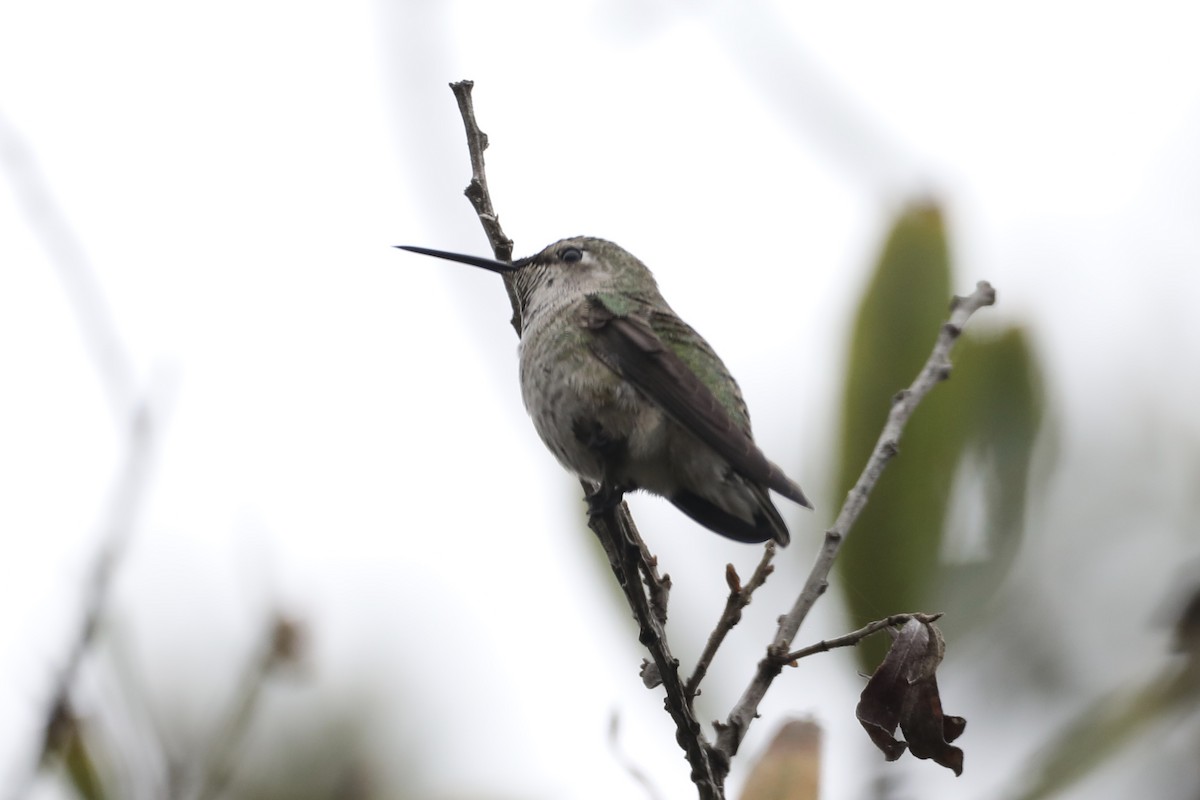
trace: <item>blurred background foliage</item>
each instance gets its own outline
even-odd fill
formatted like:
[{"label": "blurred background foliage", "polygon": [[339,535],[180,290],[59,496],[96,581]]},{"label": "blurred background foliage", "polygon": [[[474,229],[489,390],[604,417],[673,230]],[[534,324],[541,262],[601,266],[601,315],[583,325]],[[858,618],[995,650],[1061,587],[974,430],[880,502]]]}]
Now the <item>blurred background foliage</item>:
[{"label": "blurred background foliage", "polygon": [[[560,25],[561,3],[544,19],[554,36],[522,19],[529,33],[437,13],[442,4],[381,4],[349,14],[294,6],[255,11],[243,5],[184,16],[98,7],[61,13],[43,38],[4,22],[0,32],[36,43],[32,59],[0,80],[0,146],[14,208],[6,219],[24,220],[34,232],[18,259],[23,273],[60,271],[64,303],[5,291],[40,315],[5,342],[33,356],[14,362],[12,418],[69,431],[63,453],[43,430],[35,453],[17,451],[14,484],[50,504],[83,509],[104,493],[106,476],[66,474],[81,455],[76,437],[83,425],[107,420],[80,412],[98,398],[46,395],[58,372],[87,372],[90,356],[116,412],[119,456],[139,389],[164,353],[199,375],[182,395],[197,413],[187,436],[166,440],[158,417],[149,434],[162,451],[212,456],[196,439],[215,438],[215,469],[318,461],[339,466],[363,454],[344,443],[357,435],[371,452],[415,448],[411,421],[383,419],[449,410],[464,424],[498,406],[526,440],[516,401],[478,391],[479,376],[512,372],[509,360],[480,358],[470,372],[471,406],[449,392],[415,398],[405,380],[362,382],[364,375],[447,370],[443,349],[460,326],[476,341],[492,324],[506,359],[513,345],[495,285],[468,298],[466,286],[397,271],[379,237],[420,228],[422,215],[443,220],[423,231],[446,237],[478,235],[449,163],[466,175],[459,128],[440,76],[448,63],[488,83],[485,129],[495,135],[505,117],[493,178],[506,189],[506,220],[520,220],[531,235],[582,210],[649,245],[711,257],[717,228],[738,231],[748,281],[764,263],[852,310],[847,342],[809,342],[796,368],[771,362],[780,382],[800,373],[807,382],[820,353],[845,347],[828,465],[809,454],[809,470],[797,477],[834,472],[821,512],[839,505],[873,446],[894,396],[925,360],[952,296],[981,265],[955,262],[955,199],[979,205],[964,217],[992,215],[987,268],[1003,272],[996,315],[980,314],[953,353],[954,372],[920,408],[845,547],[831,591],[819,606],[840,632],[895,612],[943,611],[948,655],[939,679],[948,710],[970,723],[963,739],[967,778],[930,789],[928,764],[882,764],[877,753],[842,748],[841,770],[856,775],[880,766],[872,797],[1147,797],[1194,800],[1199,794],[1200,443],[1186,379],[1196,373],[1191,316],[1164,277],[1195,274],[1195,109],[1185,87],[1166,83],[1195,48],[1157,38],[1195,28],[1142,9],[1129,18],[1042,6],[969,20],[950,4],[921,24],[952,49],[917,46],[893,32],[903,20],[846,26],[840,45],[792,39],[766,7],[722,18],[719,12],[614,3],[595,37],[572,34],[580,65],[602,64],[601,76],[546,69],[546,42],[596,26]],[[12,680],[21,709],[4,707],[13,720],[33,707],[37,729],[6,764],[17,774],[0,794],[15,799],[450,797],[446,785],[503,759],[524,766],[563,757],[528,751],[532,727],[546,716],[505,717],[513,703],[529,702],[529,682],[513,689],[526,671],[536,673],[536,689],[557,707],[602,690],[552,684],[542,662],[505,667],[477,662],[502,650],[474,638],[495,611],[505,643],[561,658],[554,632],[517,615],[516,604],[490,606],[497,584],[529,609],[529,599],[568,606],[566,593],[610,587],[612,618],[627,626],[629,615],[597,548],[593,584],[523,593],[508,581],[461,589],[463,583],[421,583],[405,596],[410,608],[346,603],[336,621],[368,616],[372,661],[391,669],[384,650],[400,640],[405,666],[375,681],[360,655],[352,666],[323,655],[326,673],[306,669],[310,655],[339,632],[313,625],[307,615],[272,615],[237,649],[211,630],[185,630],[175,640],[122,641],[126,619],[178,602],[168,569],[158,595],[126,597],[101,609],[80,671],[64,676],[63,695]],[[329,490],[329,473],[313,469],[284,490],[268,485],[295,516],[278,515],[335,540],[329,549],[289,538],[296,530],[278,525],[288,551],[295,547],[338,580],[337,558],[366,563],[377,557],[392,583],[456,571],[472,559],[500,572],[527,556],[490,526],[466,543],[421,530],[403,542],[402,557],[378,544],[420,525],[405,492],[435,495],[426,482],[461,468],[461,441],[441,453],[412,451],[345,481],[334,515],[294,495]],[[858,237],[891,207],[909,173],[949,187],[946,203],[918,198],[898,210],[864,260],[865,282],[854,298],[840,298],[822,275],[842,257],[826,250],[819,268],[787,274],[776,267],[782,230],[797,241],[822,240],[815,228],[836,221]],[[837,726],[799,727],[764,749],[762,760],[748,747],[735,768],[749,772],[746,800],[817,795]],[[215,537],[213,476],[176,467],[174,525]],[[766,729],[842,687],[797,678],[771,692],[759,727]],[[859,61],[878,79],[854,98],[822,74],[822,65]],[[1097,324],[1081,336],[1131,354],[1061,340],[1075,334],[1076,318],[1136,320],[1140,329],[1104,336]],[[238,592],[204,583],[211,576],[200,564],[193,575],[207,593],[195,601],[238,607],[238,623],[256,627]],[[441,514],[482,505],[494,518],[506,495],[457,486]],[[598,92],[594,106],[621,113],[590,115],[565,136],[560,125],[580,121],[546,100]],[[259,447],[279,461],[250,458],[214,434],[273,425]],[[953,124],[933,122],[944,138],[907,153],[903,141],[933,134],[915,121],[953,106]],[[374,528],[353,504],[367,494],[384,497],[397,516]],[[42,640],[26,647],[37,668],[55,680],[63,658]],[[841,670],[872,670],[887,642],[873,638]],[[1010,159],[971,133],[998,128],[1010,114]],[[40,349],[51,331],[78,327],[85,357],[67,347]],[[701,700],[719,713],[721,693],[741,688],[714,671]],[[20,570],[23,540],[50,539],[57,531],[15,532],[5,558]],[[81,211],[78,236],[54,200],[54,182],[72,189],[68,206]],[[143,524],[129,507],[97,537],[126,535]],[[153,464],[128,504],[149,503],[167,482],[156,483]],[[556,537],[579,519],[578,489],[573,480]],[[62,604],[76,602],[70,570],[51,571]],[[457,60],[496,41],[508,62]],[[502,780],[455,800],[514,797]],[[354,672],[356,691],[330,691],[327,675]],[[467,309],[432,326],[417,307]],[[284,375],[267,399],[254,398],[262,373]],[[23,106],[11,77],[41,76]],[[114,567],[118,574],[153,538],[135,539]],[[1026,106],[1021,92],[1045,83],[1052,95]],[[40,629],[62,622],[38,605],[30,614]],[[969,48],[1001,48],[959,71]],[[618,660],[632,664],[641,655],[632,634]],[[574,753],[583,748],[555,728],[547,736]],[[862,47],[841,62],[818,48]],[[1086,25],[1105,23],[1130,41],[1101,36]],[[599,749],[585,755],[612,772],[612,755]],[[433,608],[444,613],[428,630],[412,630]],[[722,202],[670,202],[715,191]],[[26,148],[16,125],[41,126]],[[396,462],[416,462],[422,490]],[[686,614],[671,619],[681,640],[690,632]],[[758,198],[753,187],[786,187],[782,195]],[[579,797],[591,789],[590,774],[574,776]],[[710,127],[734,119],[739,127],[709,137]],[[1046,232],[1072,231],[1074,251]],[[711,231],[713,236],[669,237],[662,231]],[[941,146],[959,147],[944,163],[931,155]],[[800,536],[785,556],[797,561],[806,546]],[[771,114],[792,126],[769,136]],[[653,52],[656,80],[647,80],[645,53]],[[114,26],[136,33],[113,47]],[[87,246],[94,246],[103,268],[92,271]],[[762,89],[764,117],[747,98]],[[179,482],[200,499],[180,503]],[[1013,284],[1026,293],[1011,314]],[[182,664],[174,648],[203,655]],[[365,350],[364,341],[385,341],[387,351]],[[1027,274],[1007,263],[1030,256]],[[535,628],[528,638],[509,633],[518,625]],[[51,153],[44,176],[33,159]],[[378,62],[364,57],[383,38]],[[888,61],[889,38],[904,49]],[[421,679],[411,664],[434,664]]]},{"label": "blurred background foliage", "polygon": [[[914,416],[894,459],[845,545],[837,569],[850,628],[899,612],[943,610],[951,649],[975,638],[1005,637],[988,618],[1025,533],[1032,458],[1047,402],[1029,334],[1019,327],[993,328],[980,333],[970,329],[954,351],[952,378],[936,387]],[[429,773],[417,750],[375,742],[367,704],[309,697],[288,709],[264,701],[274,692],[303,692],[306,637],[303,621],[276,615],[232,682],[229,698],[208,704],[209,718],[183,723],[188,714],[144,708],[153,701],[128,673],[120,697],[140,711],[105,702],[82,720],[67,701],[50,714],[40,761],[43,769],[70,795],[89,800],[156,796],[202,800],[362,800],[419,796]],[[955,281],[943,211],[924,199],[901,209],[888,233],[860,301],[849,344],[840,444],[839,497],[853,484],[877,438],[895,393],[910,383],[928,355]],[[1194,729],[1200,686],[1196,635],[1200,593],[1188,584],[1178,588],[1171,612],[1179,655],[1154,674],[1099,695],[1045,739],[1040,761],[1008,781],[1008,796],[1025,800],[1049,798],[1105,766],[1120,751],[1179,727]],[[821,732],[810,719],[784,724],[748,774],[744,800],[818,799]],[[873,671],[888,643],[877,635],[858,645],[857,654],[863,673]],[[900,785],[881,763],[876,797],[893,797]],[[614,590],[611,604],[618,617],[628,617],[623,596]],[[139,731],[116,721],[139,716],[145,723]],[[102,652],[116,646],[101,634],[97,646]],[[969,504],[971,514],[954,513],[954,504]],[[633,772],[637,758],[617,756]],[[655,795],[653,777],[643,777],[647,792]],[[508,796],[501,789],[479,798]],[[608,582],[607,564],[595,564]]]},{"label": "blurred background foliage", "polygon": [[[934,610],[930,603],[956,611],[943,625],[972,627],[974,610],[987,600],[1010,564],[1023,531],[1028,470],[1042,415],[1041,378],[1026,334],[1016,327],[980,335],[973,324],[955,348],[951,379],[936,388],[914,414],[900,444],[900,453],[883,475],[836,563],[853,628],[891,614]],[[843,401],[837,497],[844,497],[856,482],[879,435],[895,394],[909,385],[927,359],[939,326],[948,317],[948,299],[957,285],[941,208],[923,201],[901,211],[889,233],[859,305],[851,335]],[[984,488],[966,500],[978,511],[967,520],[949,518],[953,490],[964,483]],[[887,643],[876,638],[858,648],[863,668],[869,672],[881,659]],[[955,564],[945,558],[949,540],[956,538],[969,547],[970,557]],[[948,530],[950,524],[972,526],[975,530]]]}]

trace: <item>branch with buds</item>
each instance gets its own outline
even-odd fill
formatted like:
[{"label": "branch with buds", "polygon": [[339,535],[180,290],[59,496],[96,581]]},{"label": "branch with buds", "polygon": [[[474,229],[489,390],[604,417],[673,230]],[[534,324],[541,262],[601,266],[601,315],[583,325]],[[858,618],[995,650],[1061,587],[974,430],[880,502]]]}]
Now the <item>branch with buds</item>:
[{"label": "branch with buds", "polygon": [[[913,412],[932,387],[950,375],[949,353],[973,312],[995,303],[994,289],[981,281],[971,295],[954,299],[949,320],[944,323],[929,358],[912,385],[895,396],[885,427],[862,473],[825,538],[810,574],[789,612],[781,618],[775,635],[746,690],[723,723],[715,723],[716,741],[710,742],[693,710],[693,702],[712,659],[755,592],[771,574],[775,545],[768,544],[754,573],[745,585],[730,565],[725,575],[730,591],[725,608],[689,679],[683,680],[669,646],[665,629],[670,578],[658,574],[657,561],[642,539],[624,502],[598,509],[589,520],[639,626],[639,639],[651,656],[641,674],[648,688],[664,687],[666,708],[676,725],[676,738],[686,755],[701,800],[723,800],[725,777],[768,688],[784,667],[808,655],[858,643],[867,636],[886,630],[894,635],[892,648],[865,690],[857,712],[861,723],[889,760],[910,748],[913,753],[961,772],[962,752],[949,744],[966,724],[958,717],[942,716],[933,673],[945,647],[934,623],[940,615],[897,614],[842,636],[793,651],[791,645],[803,622],[828,585],[828,576],[842,545],[889,461],[897,454],[899,438]],[[497,260],[511,261],[512,242],[503,232],[488,191],[483,154],[489,141],[476,122],[471,97],[473,81],[451,83],[464,122],[473,176],[465,193],[475,209]],[[513,326],[521,335],[521,319],[510,276],[503,276],[513,309]],[[905,715],[892,712],[903,704],[907,693],[919,693],[921,703],[907,703]],[[892,738],[898,726],[909,739],[902,743]]]}]

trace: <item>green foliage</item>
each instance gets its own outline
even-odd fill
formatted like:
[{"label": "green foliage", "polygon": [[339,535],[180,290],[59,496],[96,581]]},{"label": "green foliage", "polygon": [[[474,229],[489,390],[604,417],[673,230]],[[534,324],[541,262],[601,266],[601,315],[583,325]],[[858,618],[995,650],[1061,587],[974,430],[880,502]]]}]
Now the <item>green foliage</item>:
[{"label": "green foliage", "polygon": [[[838,497],[842,497],[851,489],[873,448],[895,392],[909,385],[928,355],[946,311],[950,290],[950,268],[941,212],[933,206],[918,206],[904,211],[890,233],[874,275],[863,298],[853,332],[843,407]],[[944,395],[934,391],[913,417],[901,446],[901,457],[882,477],[839,558],[838,567],[855,627],[888,614],[919,610],[931,579],[940,545],[943,519],[957,455],[943,434],[948,408]],[[864,663],[873,665],[883,657],[887,642],[867,641],[858,651],[869,654]]]},{"label": "green foliage", "polygon": [[68,701],[60,697],[53,707],[46,725],[42,746],[40,767],[58,772],[73,791],[73,796],[86,800],[105,800],[108,796],[98,770],[94,743],[90,735],[90,728],[76,716],[72,706]]},{"label": "green foliage", "polygon": [[[955,353],[953,379],[933,391],[913,415],[900,444],[900,454],[884,473],[840,555],[837,566],[854,626],[894,613],[925,610],[947,577],[940,563],[951,491],[966,457],[983,469],[987,484],[985,517],[989,544],[994,539],[1010,557],[1019,536],[1024,507],[1027,466],[1040,419],[1040,390],[1025,334],[1015,328],[990,339],[965,336]],[[838,484],[840,498],[853,486],[875,444],[895,394],[910,384],[929,354],[951,298],[952,272],[942,215],[934,204],[918,204],[903,210],[893,227],[862,300],[853,329],[843,406]],[[869,640],[858,651],[868,670],[882,658],[888,642]],[[991,558],[986,566],[993,580],[1007,560]]]},{"label": "green foliage", "polygon": [[1039,800],[1056,796],[1067,787],[1097,770],[1113,759],[1120,750],[1142,739],[1153,737],[1164,737],[1173,721],[1177,722],[1195,708],[1200,696],[1200,671],[1194,661],[1180,667],[1170,666],[1144,683],[1133,688],[1115,691],[1096,700],[1040,749],[1037,761],[1027,773],[1028,784],[1018,796],[1019,800]]},{"label": "green foliage", "polygon": [[105,800],[108,796],[100,779],[93,759],[82,734],[78,729],[67,740],[61,754],[68,779],[70,784],[80,798],[84,800]]},{"label": "green foliage", "polygon": [[[1059,795],[1063,789],[1088,776],[1119,756],[1122,750],[1147,742],[1155,760],[1187,750],[1168,744],[1170,738],[1194,719],[1200,704],[1200,586],[1193,586],[1177,620],[1175,649],[1184,659],[1173,658],[1151,676],[1127,682],[1125,686],[1096,698],[1079,714],[1039,748],[1036,760],[1022,775],[1024,788],[1017,796],[1020,800],[1041,800]],[[1195,780],[1194,759],[1187,759],[1189,777]],[[1153,766],[1146,769],[1161,770],[1161,766]]]},{"label": "green foliage", "polygon": [[312,718],[277,725],[268,736],[246,747],[246,754],[226,795],[229,800],[368,800],[373,797],[387,796],[398,800],[404,796],[395,786],[384,792],[374,774],[377,770],[371,764],[370,743],[361,713],[356,708],[318,707]]},{"label": "green foliage", "polygon": [[[983,503],[985,559],[942,566],[939,601],[957,608],[976,609],[996,588],[1016,555],[1023,533],[1030,461],[1042,418],[1043,394],[1038,371],[1026,331],[1014,327],[988,338],[965,336],[956,351],[953,379],[940,388],[961,423],[961,446],[968,463],[976,470],[984,488],[983,496],[970,501]],[[948,622],[951,628],[965,616],[959,612]]]}]

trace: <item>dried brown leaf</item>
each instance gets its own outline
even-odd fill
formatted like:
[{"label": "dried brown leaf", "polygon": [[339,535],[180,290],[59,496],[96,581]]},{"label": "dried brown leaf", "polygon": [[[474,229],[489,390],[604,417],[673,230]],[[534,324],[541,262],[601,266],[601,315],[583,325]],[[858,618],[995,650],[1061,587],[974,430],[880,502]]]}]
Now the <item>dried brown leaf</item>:
[{"label": "dried brown leaf", "polygon": [[[889,761],[898,759],[908,748],[917,758],[930,759],[960,775],[963,768],[963,751],[949,744],[962,735],[966,722],[962,717],[944,715],[936,680],[936,671],[944,655],[944,639],[934,624],[911,618],[896,633],[890,649],[862,692],[856,712],[858,719],[872,740]],[[897,727],[902,731],[907,741],[895,739]]]}]

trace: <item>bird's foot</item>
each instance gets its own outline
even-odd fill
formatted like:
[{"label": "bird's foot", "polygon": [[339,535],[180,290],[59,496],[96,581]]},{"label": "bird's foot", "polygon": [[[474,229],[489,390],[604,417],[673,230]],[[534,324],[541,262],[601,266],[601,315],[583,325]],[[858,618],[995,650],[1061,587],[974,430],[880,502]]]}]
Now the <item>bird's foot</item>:
[{"label": "bird's foot", "polygon": [[585,497],[589,516],[593,517],[605,514],[612,511],[622,502],[626,490],[619,486],[605,482],[601,482],[597,489]]}]

